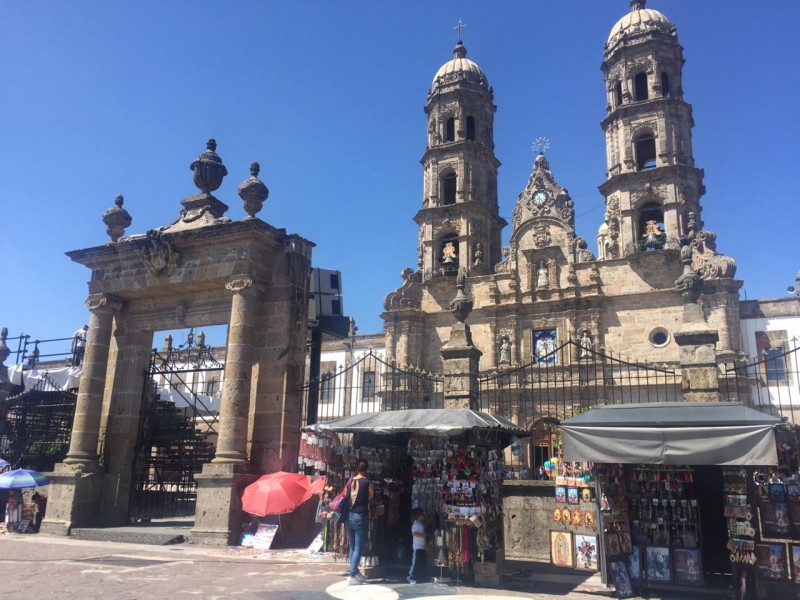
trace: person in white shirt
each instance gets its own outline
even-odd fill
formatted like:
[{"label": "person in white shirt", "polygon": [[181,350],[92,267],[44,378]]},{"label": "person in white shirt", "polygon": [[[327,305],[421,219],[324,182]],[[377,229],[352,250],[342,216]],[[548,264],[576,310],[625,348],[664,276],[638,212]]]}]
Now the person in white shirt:
[{"label": "person in white shirt", "polygon": [[411,515],[413,520],[411,529],[412,537],[412,560],[411,565],[407,579],[410,585],[416,584],[418,580],[424,580],[427,569],[426,540],[427,536],[424,521],[424,513],[421,509],[417,508],[411,511]]},{"label": "person in white shirt", "polygon": [[85,325],[76,331],[73,336],[72,343],[72,351],[73,355],[72,362],[72,366],[79,366],[82,364],[83,360],[88,330],[88,325]]}]

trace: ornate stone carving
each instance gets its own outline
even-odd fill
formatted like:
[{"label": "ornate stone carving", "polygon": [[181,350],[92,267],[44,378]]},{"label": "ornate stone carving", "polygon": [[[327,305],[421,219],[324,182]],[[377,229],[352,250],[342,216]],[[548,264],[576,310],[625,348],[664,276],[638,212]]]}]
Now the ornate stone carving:
[{"label": "ornate stone carving", "polygon": [[172,274],[180,265],[181,255],[167,239],[157,230],[152,230],[147,233],[144,246],[141,251],[141,254],[146,267],[155,276]]},{"label": "ornate stone carving", "polygon": [[510,252],[509,247],[503,247],[501,250],[502,259],[501,262],[495,265],[495,273],[509,273],[510,263],[509,254]]},{"label": "ornate stone carving", "polygon": [[482,246],[480,242],[475,242],[473,249],[473,265],[477,266],[483,264],[483,253]]},{"label": "ornate stone carving", "polygon": [[450,304],[450,309],[457,322],[464,323],[473,307],[473,299],[465,295],[464,291],[466,280],[466,275],[464,270],[460,268],[457,278],[457,294]]},{"label": "ornate stone carving", "polygon": [[534,245],[536,248],[540,248],[550,245],[551,239],[549,228],[544,222],[538,222],[534,227]]},{"label": "ornate stone carving", "polygon": [[260,170],[260,166],[258,162],[253,162],[250,166],[251,177],[247,179],[239,185],[238,194],[242,200],[244,209],[249,214],[244,220],[254,219],[256,214],[261,210],[264,202],[268,197],[269,191],[267,187],[258,177]]},{"label": "ornate stone carving", "polygon": [[433,233],[434,238],[438,238],[442,233],[449,232],[453,232],[458,235],[462,234],[459,220],[457,219],[453,220],[447,216],[441,222],[434,226]]},{"label": "ornate stone carving", "polygon": [[405,282],[396,290],[387,294],[384,300],[384,310],[391,311],[413,309],[417,310],[421,308],[422,289],[419,272],[415,272],[410,268],[406,268],[400,273]]},{"label": "ornate stone carving", "polygon": [[113,243],[116,243],[123,234],[125,229],[130,226],[132,222],[132,218],[126,210],[122,208],[124,201],[123,195],[116,195],[115,202],[115,206],[105,211],[103,215],[102,219],[107,228],[107,233],[110,237]]},{"label": "ornate stone carving", "polygon": [[549,270],[546,261],[542,259],[537,263],[536,276],[536,290],[545,289],[550,288],[550,281]]},{"label": "ornate stone carving", "polygon": [[579,341],[580,349],[579,355],[579,359],[588,359],[592,357],[594,349],[594,344],[590,336],[590,330],[584,328],[581,333],[581,337]]},{"label": "ornate stone carving", "polygon": [[226,168],[223,164],[221,158],[215,153],[217,144],[213,138],[208,140],[207,145],[207,149],[202,153],[191,163],[190,168],[193,173],[193,180],[196,186],[205,194],[209,194],[220,187],[223,179],[228,173]]},{"label": "ornate stone carving", "polygon": [[693,252],[691,241],[688,237],[682,236],[680,241],[681,245],[680,254],[680,260],[683,265],[683,272],[676,281],[676,289],[684,298],[688,302],[696,303],[702,290],[703,285],[702,280],[702,276],[692,268]]},{"label": "ornate stone carving", "polygon": [[118,310],[121,306],[121,301],[115,297],[105,294],[99,293],[101,294],[92,294],[88,296],[84,304],[87,309],[92,312],[104,309],[113,310]]},{"label": "ornate stone carving", "polygon": [[251,287],[254,282],[252,278],[244,276],[245,277],[238,277],[231,280],[225,284],[225,288],[230,291],[234,293],[239,293]]},{"label": "ornate stone carving", "polygon": [[692,266],[704,280],[731,278],[735,276],[737,265],[733,258],[716,252],[716,235],[713,231],[702,230],[691,236],[692,258]]},{"label": "ornate stone carving", "polygon": [[0,331],[0,368],[2,368],[4,362],[8,357],[10,353],[10,350],[7,345],[6,342],[8,335],[8,329],[4,326]]},{"label": "ornate stone carving", "polygon": [[576,237],[574,241],[575,253],[575,263],[581,263],[592,262],[596,260],[595,256],[588,249],[588,245],[585,239],[581,237]]},{"label": "ornate stone carving", "polygon": [[509,335],[501,333],[498,339],[499,348],[497,365],[510,365],[512,361],[512,346]]},{"label": "ornate stone carving", "polygon": [[[545,218],[556,223],[560,221],[568,233],[574,233],[574,204],[565,188],[559,185],[550,170],[549,162],[543,154],[539,154],[534,161],[532,172],[525,188],[518,198],[512,214],[512,227],[511,238],[515,239],[516,232],[531,221]],[[534,235],[534,243],[538,248],[550,244],[546,239],[538,222]]]}]

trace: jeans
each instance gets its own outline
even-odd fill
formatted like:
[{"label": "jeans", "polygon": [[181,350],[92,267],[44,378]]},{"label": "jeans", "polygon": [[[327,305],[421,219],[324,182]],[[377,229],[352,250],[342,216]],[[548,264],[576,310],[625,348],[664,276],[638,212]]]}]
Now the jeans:
[{"label": "jeans", "polygon": [[425,575],[427,571],[427,557],[425,549],[412,549],[412,561],[408,575],[410,579],[421,581],[425,579]]},{"label": "jeans", "polygon": [[368,515],[351,512],[348,517],[347,525],[349,545],[350,568],[349,577],[355,577],[358,573],[358,569],[359,563],[367,537],[368,529]]}]

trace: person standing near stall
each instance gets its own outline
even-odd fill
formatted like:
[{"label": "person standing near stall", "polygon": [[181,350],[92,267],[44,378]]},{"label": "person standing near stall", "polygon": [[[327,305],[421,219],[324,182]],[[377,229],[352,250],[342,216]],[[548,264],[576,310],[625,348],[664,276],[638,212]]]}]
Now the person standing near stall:
[{"label": "person standing near stall", "polygon": [[415,584],[419,581],[423,581],[427,568],[426,541],[427,535],[426,533],[424,512],[420,508],[416,508],[411,512],[413,521],[411,526],[412,540],[412,560],[407,580],[409,584]]},{"label": "person standing near stall", "polygon": [[371,503],[374,498],[374,484],[366,477],[368,464],[366,460],[360,459],[356,465],[357,473],[350,482],[348,492],[350,510],[347,522],[348,537],[350,549],[350,569],[347,585],[358,585],[366,582],[366,578],[361,575],[358,570],[359,563],[367,538]]}]

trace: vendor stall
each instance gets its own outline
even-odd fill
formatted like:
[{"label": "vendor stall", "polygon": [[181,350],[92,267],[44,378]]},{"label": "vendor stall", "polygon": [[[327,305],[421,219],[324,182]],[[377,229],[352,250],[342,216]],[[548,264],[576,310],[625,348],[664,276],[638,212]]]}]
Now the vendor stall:
[{"label": "vendor stall", "polygon": [[[515,436],[525,436],[526,432],[501,417],[464,409],[415,409],[362,414],[311,426],[308,433],[319,435],[335,432],[342,436],[352,434],[350,444],[333,447],[329,482],[337,472],[340,486],[352,475],[356,460],[367,459],[369,479],[376,481],[377,517],[371,521],[364,568],[373,570],[366,575],[380,574],[376,567],[395,562],[407,568],[410,542],[410,511],[417,507],[424,511],[430,535],[428,553],[433,573],[441,577],[446,573],[453,578],[474,577],[477,583],[497,583],[502,562],[502,513],[499,491],[503,476],[503,449],[512,443]],[[343,527],[328,523],[327,537],[337,540],[344,538]]]},{"label": "vendor stall", "polygon": [[[745,541],[742,534],[756,534],[749,524],[753,512],[743,496],[733,491],[743,489],[743,477],[752,467],[777,464],[775,429],[783,421],[735,403],[653,403],[597,407],[562,423],[564,460],[594,463],[595,496],[600,515],[598,519],[600,568],[604,578],[612,578],[620,598],[633,595],[633,589],[672,588],[692,589],[697,586],[732,584],[729,574],[738,577],[744,548],[752,549],[752,537]],[[742,589],[752,590],[753,578],[746,576]],[[757,562],[758,558],[750,552],[745,560]],[[789,566],[785,552],[782,560]]]}]

